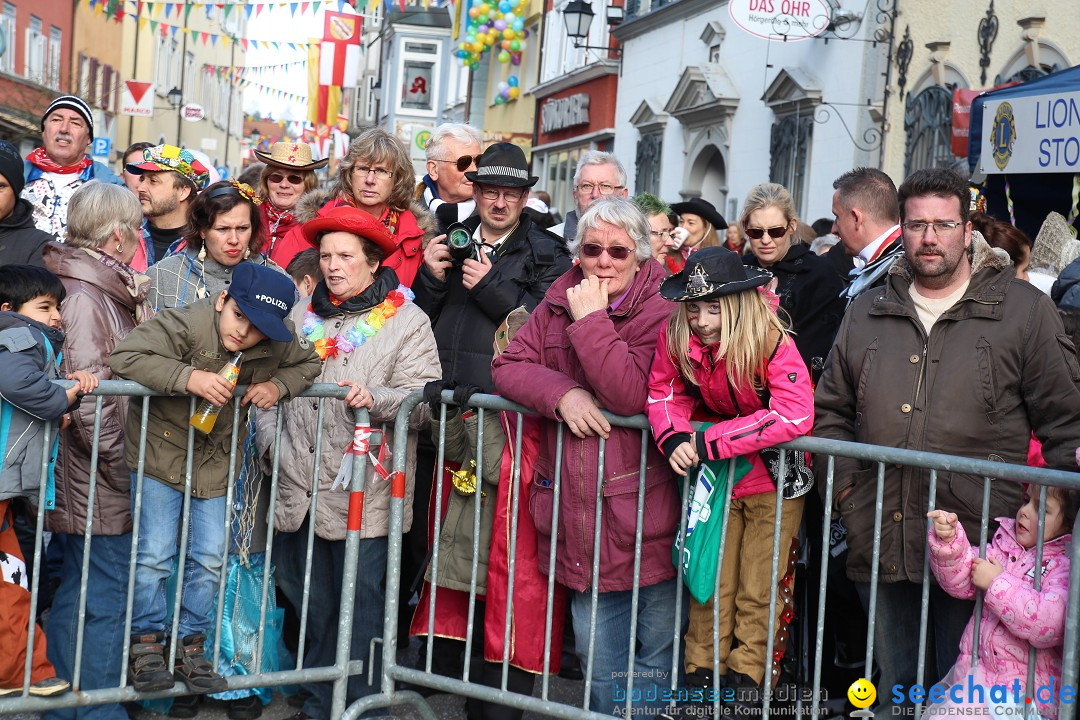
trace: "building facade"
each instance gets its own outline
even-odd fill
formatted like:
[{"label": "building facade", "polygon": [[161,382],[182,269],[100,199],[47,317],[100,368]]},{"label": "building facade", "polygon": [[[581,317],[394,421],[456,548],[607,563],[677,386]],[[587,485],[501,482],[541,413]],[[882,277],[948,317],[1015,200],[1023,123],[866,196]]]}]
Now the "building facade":
[{"label": "building facade", "polygon": [[40,117],[53,98],[72,89],[72,56],[73,8],[71,4],[58,2],[30,2],[26,0],[3,0],[0,6],[0,137],[13,143],[24,154],[40,143]]}]

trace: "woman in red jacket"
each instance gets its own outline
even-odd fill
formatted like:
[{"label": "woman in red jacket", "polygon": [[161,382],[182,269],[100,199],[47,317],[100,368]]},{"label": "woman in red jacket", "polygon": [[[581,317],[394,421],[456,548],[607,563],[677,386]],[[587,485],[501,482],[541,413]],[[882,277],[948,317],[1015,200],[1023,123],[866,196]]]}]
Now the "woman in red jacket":
[{"label": "woman in red jacket", "polygon": [[351,142],[347,153],[339,168],[337,182],[331,187],[329,198],[318,192],[309,193],[302,199],[298,220],[302,222],[322,216],[331,208],[347,205],[361,209],[378,220],[390,231],[397,249],[383,260],[382,266],[393,268],[400,282],[410,288],[423,261],[423,249],[437,233],[437,222],[420,204],[412,202],[415,174],[407,149],[398,138],[377,127],[363,132]]},{"label": "woman in red jacket", "polygon": [[[740,257],[726,248],[708,247],[690,255],[682,272],[665,280],[660,289],[661,297],[679,303],[660,334],[649,378],[647,413],[656,441],[675,473],[686,475],[703,460],[719,460],[745,455],[752,467],[729,491],[730,497],[719,596],[703,604],[692,600],[685,649],[686,685],[712,690],[714,673],[727,676],[719,685],[728,688],[773,687],[780,663],[766,661],[770,595],[777,594],[774,654],[784,652],[791,597],[788,564],[803,513],[803,497],[810,484],[790,493],[786,486],[780,521],[781,537],[779,578],[771,574],[775,516],[776,486],[758,451],[810,432],[815,414],[809,374],[793,342],[776,313],[777,297],[763,288],[772,278],[768,271],[744,266]],[[713,667],[713,600],[720,604],[719,667]],[[694,432],[689,420],[701,412],[717,421],[705,430]]]}]

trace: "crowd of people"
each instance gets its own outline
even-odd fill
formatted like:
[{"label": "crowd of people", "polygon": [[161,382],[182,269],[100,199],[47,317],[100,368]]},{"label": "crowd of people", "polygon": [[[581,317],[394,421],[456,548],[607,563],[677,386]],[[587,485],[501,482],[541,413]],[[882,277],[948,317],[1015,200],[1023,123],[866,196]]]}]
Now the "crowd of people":
[{"label": "crowd of people", "polygon": [[[426,174],[417,181],[406,145],[379,127],[356,136],[326,188],[307,144],[283,140],[262,153],[251,183],[221,179],[203,156],[177,145],[138,143],[124,151],[119,176],[85,155],[95,127],[86,102],[63,95],[42,115],[42,144],[26,158],[0,140],[0,433],[0,609],[0,694],[52,695],[128,684],[145,693],[185,686],[167,712],[194,718],[205,694],[229,700],[230,718],[258,718],[266,694],[229,687],[228,675],[265,671],[236,651],[213,663],[214,613],[223,574],[272,547],[273,579],[282,606],[305,617],[303,667],[335,664],[341,593],[352,591],[351,658],[366,661],[370,643],[383,635],[391,489],[380,458],[369,466],[355,585],[343,585],[350,502],[345,491],[361,409],[390,429],[409,393],[426,390],[403,438],[386,432],[384,446],[406,446],[400,637],[436,635],[429,658],[433,671],[460,677],[474,591],[473,682],[502,687],[528,695],[539,672],[590,673],[590,709],[615,714],[630,657],[646,703],[666,712],[673,656],[682,660],[677,683],[688,688],[768,689],[790,676],[791,624],[814,620],[793,590],[795,562],[805,556],[815,577],[822,523],[833,525],[825,664],[840,666],[874,597],[876,682],[883,688],[916,684],[918,664],[918,628],[925,556],[930,557],[928,680],[1025,683],[1030,652],[1039,682],[1060,680],[1071,539],[1080,489],[992,483],[986,560],[969,539],[982,521],[983,478],[940,471],[931,513],[929,471],[856,459],[837,457],[833,496],[823,494],[824,464],[792,452],[783,476],[772,447],[803,435],[1076,471],[1080,444],[1080,370],[1072,334],[1080,330],[1076,265],[1037,269],[1062,278],[1043,290],[1026,281],[1042,242],[1066,241],[1050,231],[1033,244],[1013,226],[978,211],[967,181],[949,169],[916,170],[899,187],[881,170],[857,167],[835,180],[831,220],[800,222],[790,191],[775,182],[751,187],[736,224],[701,197],[672,203],[646,193],[630,199],[625,168],[612,153],[586,151],[573,176],[573,208],[558,218],[519,145],[493,143],[464,123],[439,126],[426,147]],[[678,607],[679,527],[688,509],[701,538],[709,516],[680,494],[685,476],[719,489],[727,525],[722,558],[704,562],[717,584]],[[297,720],[331,716],[330,684],[312,682],[295,695]],[[498,394],[535,412],[525,420],[466,406],[474,392]],[[159,393],[148,402],[92,392],[111,379],[131,379]],[[50,710],[47,718],[128,718],[121,703]],[[521,720],[521,709],[473,699],[466,704],[469,720]],[[190,395],[222,417],[189,437]],[[373,676],[350,676],[347,702],[378,692],[378,652]],[[647,416],[653,435],[612,424],[604,413]],[[297,398],[315,382],[341,386],[342,399]],[[28,576],[36,571],[44,613],[32,617]],[[737,457],[730,487],[705,470]],[[135,557],[129,636],[125,637],[130,557]],[[40,568],[31,564],[37,541],[48,541]],[[780,536],[778,573],[772,571],[774,528]],[[1037,700],[1040,715],[1056,718],[1056,704]],[[437,411],[444,390],[453,390],[456,405]],[[48,535],[34,538],[40,502]]]}]

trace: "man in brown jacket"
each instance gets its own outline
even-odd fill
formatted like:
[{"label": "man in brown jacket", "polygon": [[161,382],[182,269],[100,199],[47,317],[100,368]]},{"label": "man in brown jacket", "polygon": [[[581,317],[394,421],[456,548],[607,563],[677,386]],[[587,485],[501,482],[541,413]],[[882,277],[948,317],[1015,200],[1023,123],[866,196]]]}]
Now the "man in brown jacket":
[{"label": "man in brown jacket", "polygon": [[[848,309],[816,393],[815,436],[1020,464],[1025,464],[1032,431],[1042,443],[1048,465],[1076,469],[1074,454],[1080,440],[1080,368],[1052,301],[1032,286],[1017,279],[1008,257],[971,231],[967,182],[949,170],[920,170],[899,187],[904,253],[889,270],[885,285],[859,296]],[[929,470],[889,465],[885,469],[875,626],[875,656],[881,672],[882,704],[888,704],[892,686],[915,684],[929,491]],[[834,511],[841,513],[849,532],[848,575],[856,584],[864,606],[869,603],[878,465],[850,458],[836,458]],[[956,600],[931,583],[928,623],[930,653],[924,680],[928,685],[942,678],[956,660],[961,635],[974,606],[971,602]],[[984,479],[954,471],[937,473],[936,506],[957,514],[968,528],[979,528]],[[1000,479],[991,485],[989,519],[1012,515],[1020,503],[1020,486]]]}]

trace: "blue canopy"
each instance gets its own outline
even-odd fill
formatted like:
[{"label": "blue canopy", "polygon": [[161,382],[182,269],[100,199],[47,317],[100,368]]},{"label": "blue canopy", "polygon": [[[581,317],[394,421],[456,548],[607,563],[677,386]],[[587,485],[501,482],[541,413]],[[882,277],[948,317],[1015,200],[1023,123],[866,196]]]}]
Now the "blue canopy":
[{"label": "blue canopy", "polygon": [[1080,90],[1080,65],[1059,71],[1021,84],[984,93],[974,100],[971,107],[968,148],[968,160],[970,173],[975,173],[979,162],[981,147],[984,105],[988,101],[1053,94]]}]

